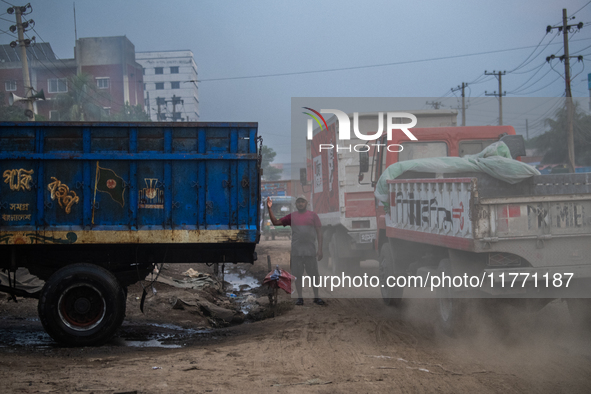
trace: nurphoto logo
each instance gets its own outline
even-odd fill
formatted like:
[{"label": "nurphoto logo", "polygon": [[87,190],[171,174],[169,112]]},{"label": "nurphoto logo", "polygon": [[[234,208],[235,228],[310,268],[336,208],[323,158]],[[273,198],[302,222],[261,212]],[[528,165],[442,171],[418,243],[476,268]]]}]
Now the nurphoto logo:
[{"label": "nurphoto logo", "polygon": [[[323,114],[329,113],[335,115],[338,121],[338,126],[337,139],[342,141],[351,140],[351,127],[349,115],[342,111],[335,109],[321,109],[319,112],[309,107],[302,107],[311,112],[302,112],[312,118],[307,120],[307,140],[313,140],[313,119],[318,124],[321,130],[328,130],[328,126]],[[418,140],[409,130],[417,124],[417,120],[416,116],[410,113],[402,112],[387,112],[385,117],[386,119],[386,126],[387,140],[391,142],[393,130],[401,130],[411,140]],[[362,133],[359,126],[359,112],[353,112],[353,132],[357,138],[366,141],[372,141],[376,140],[382,136],[384,131],[384,112],[378,112],[378,129],[376,132]],[[364,152],[369,151],[370,146],[375,146],[379,152],[380,147],[386,146],[389,151],[396,152],[402,151],[402,146],[398,144],[389,145],[383,144],[359,144],[352,146],[339,146],[337,143],[336,150],[346,150],[351,151],[351,148],[357,152]],[[325,150],[331,150],[335,149],[335,144],[319,144],[320,151]],[[404,118],[410,119],[411,123],[394,123],[395,120],[401,120]],[[390,150],[391,146],[398,150]]]}]

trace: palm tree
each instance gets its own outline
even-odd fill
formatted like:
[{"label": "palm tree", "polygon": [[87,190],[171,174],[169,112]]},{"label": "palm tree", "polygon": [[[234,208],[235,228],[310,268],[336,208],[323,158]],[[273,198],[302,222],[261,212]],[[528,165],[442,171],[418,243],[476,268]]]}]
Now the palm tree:
[{"label": "palm tree", "polygon": [[54,108],[59,111],[60,119],[66,121],[96,121],[105,120],[110,118],[100,103],[110,98],[108,93],[99,90],[94,81],[94,77],[89,74],[82,73],[68,78],[68,92],[57,95],[54,102]]}]

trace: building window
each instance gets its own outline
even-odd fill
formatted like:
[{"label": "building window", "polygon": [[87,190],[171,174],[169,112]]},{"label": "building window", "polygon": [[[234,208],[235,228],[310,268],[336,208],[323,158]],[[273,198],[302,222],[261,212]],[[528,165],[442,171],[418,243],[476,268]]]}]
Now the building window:
[{"label": "building window", "polygon": [[183,114],[179,112],[173,112],[172,115],[172,120],[176,122],[178,121],[182,121],[181,115]]},{"label": "building window", "polygon": [[179,72],[179,67],[177,66],[173,67],[170,67],[170,73],[173,74],[178,74]]},{"label": "building window", "polygon": [[49,119],[52,121],[59,121],[60,119],[59,111],[55,110],[50,110],[49,113]]},{"label": "building window", "polygon": [[144,83],[143,85],[143,89],[146,90],[146,84]]},{"label": "building window", "polygon": [[157,114],[157,120],[160,121],[166,121],[166,114],[162,113],[158,113],[160,114]]},{"label": "building window", "polygon": [[166,103],[165,98],[159,97],[157,97],[156,100],[157,105],[166,105]]},{"label": "building window", "polygon": [[96,78],[97,86],[100,89],[108,89],[109,87],[109,78],[107,77],[104,77],[100,78]]},{"label": "building window", "polygon": [[16,81],[6,81],[5,84],[5,90],[8,91],[16,91]]},{"label": "building window", "polygon": [[111,115],[111,108],[109,107],[103,107],[103,111],[104,115],[109,116]]},{"label": "building window", "polygon": [[164,88],[164,83],[162,82],[160,82],[155,84],[155,89],[158,90],[163,90]]},{"label": "building window", "polygon": [[180,89],[180,82],[171,82],[171,89]]},{"label": "building window", "polygon": [[51,93],[64,93],[68,91],[67,84],[67,79],[65,78],[58,78],[60,79],[54,78],[56,79],[48,79],[48,92]]},{"label": "building window", "polygon": [[155,74],[163,74],[163,67],[156,67],[155,70]]},{"label": "building window", "polygon": [[142,74],[145,75],[145,68],[142,68]]}]

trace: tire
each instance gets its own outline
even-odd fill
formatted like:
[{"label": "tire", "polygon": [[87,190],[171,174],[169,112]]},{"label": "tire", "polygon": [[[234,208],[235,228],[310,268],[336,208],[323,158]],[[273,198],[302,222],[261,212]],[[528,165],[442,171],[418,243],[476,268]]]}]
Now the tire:
[{"label": "tire", "polygon": [[[451,337],[456,337],[457,335],[466,331],[467,317],[467,300],[465,299],[453,297],[453,289],[450,287],[437,287],[438,307],[438,322],[439,326],[444,333]],[[450,259],[442,259],[439,265],[439,272],[452,273]]]},{"label": "tire", "polygon": [[323,248],[322,246],[323,258],[317,262],[320,269],[328,269],[330,254],[329,244],[330,242],[331,236],[329,231],[325,230],[323,233]]},{"label": "tire", "polygon": [[580,299],[574,298],[566,298],[569,313],[574,324],[580,329],[588,331],[591,330],[591,299],[585,298]]},{"label": "tire", "polygon": [[350,272],[351,259],[349,258],[339,257],[337,241],[338,234],[335,233],[331,238],[329,245],[330,257],[332,264],[331,270],[333,275],[338,276],[344,273],[346,274]]},{"label": "tire", "polygon": [[387,305],[393,307],[397,307],[401,306],[403,293],[404,289],[399,287],[388,287],[386,281],[389,276],[396,276],[396,265],[395,256],[390,245],[387,243],[381,246],[379,261],[379,272],[380,284],[384,287],[380,287],[383,302]]},{"label": "tire", "polygon": [[68,346],[90,346],[101,345],[111,338],[122,323],[125,317],[126,297],[125,293],[118,281],[112,273],[103,268],[93,264],[74,264],[62,268],[52,275],[43,287],[38,306],[38,311],[41,323],[48,334],[59,343]]}]

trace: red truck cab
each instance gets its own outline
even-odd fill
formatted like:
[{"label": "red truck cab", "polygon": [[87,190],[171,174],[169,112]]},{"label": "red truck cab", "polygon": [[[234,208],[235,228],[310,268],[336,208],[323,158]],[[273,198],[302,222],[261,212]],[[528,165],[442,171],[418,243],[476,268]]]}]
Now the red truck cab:
[{"label": "red truck cab", "polygon": [[[487,146],[497,141],[503,136],[516,134],[513,126],[466,126],[459,127],[412,128],[412,134],[417,137],[417,141],[410,141],[407,136],[402,133],[392,133],[392,140],[386,140],[386,134],[382,135],[378,140],[369,144],[372,149],[369,153],[372,157],[371,180],[373,187],[387,167],[395,163],[408,160],[448,156],[453,157],[462,157],[466,155],[479,153]],[[375,250],[379,253],[380,249],[386,238],[385,212],[383,206],[376,201],[375,205],[377,228],[377,234],[374,242]]]}]

